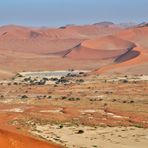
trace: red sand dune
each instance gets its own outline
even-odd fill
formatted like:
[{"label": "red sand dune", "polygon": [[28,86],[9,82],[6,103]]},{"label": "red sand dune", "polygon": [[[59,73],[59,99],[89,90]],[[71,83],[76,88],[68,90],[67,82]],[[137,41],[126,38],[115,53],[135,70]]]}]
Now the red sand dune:
[{"label": "red sand dune", "polygon": [[73,47],[74,46],[78,44],[84,38],[79,37],[79,34],[74,32],[69,32],[65,30],[55,29],[36,29],[28,28],[17,26],[3,26],[5,27],[0,27],[0,48],[3,49],[14,51],[33,53],[47,53],[51,51],[57,51],[62,50]]},{"label": "red sand dune", "polygon": [[117,34],[117,37],[123,39],[125,39],[134,42],[137,46],[137,47],[130,51],[124,54],[123,54],[116,59],[114,64],[109,65],[101,68],[95,71],[100,74],[100,73],[117,72],[127,72],[139,74],[148,74],[147,65],[148,67],[148,31],[148,27],[146,26],[142,26],[144,27],[137,27],[129,29],[124,30]]},{"label": "red sand dune", "polygon": [[98,59],[102,60],[107,59],[113,59],[117,57],[131,49],[135,47],[135,44],[131,42],[121,39],[118,38],[114,36],[107,36],[105,37],[100,38],[96,38],[89,40],[87,40],[83,42],[78,46],[70,50],[66,54],[64,57],[66,57],[74,59],[88,59],[86,60],[94,59]]},{"label": "red sand dune", "polygon": [[145,47],[143,48],[148,48],[148,26],[144,27],[140,27],[132,28],[124,30],[117,34],[118,37],[124,39],[134,42],[140,46]]},{"label": "red sand dune", "polygon": [[81,42],[82,40],[92,38],[90,37],[102,36],[111,34],[119,32],[121,28],[114,25],[115,26],[110,26],[106,27],[94,25],[76,26],[69,26],[64,28],[30,28],[12,25],[8,25],[10,26],[4,26],[0,27],[0,48],[3,49],[18,51],[25,52],[42,53],[46,53],[51,52],[60,51],[71,48],[75,46]]},{"label": "red sand dune", "polygon": [[[87,69],[91,70],[100,66],[111,64],[115,61],[115,64],[127,61],[138,56],[139,56],[139,51],[128,51],[136,45],[146,50],[148,48],[148,44],[147,40],[148,36],[148,26],[141,26],[135,27],[128,29],[123,29],[117,25],[110,23],[104,23],[98,23],[93,25],[75,26],[68,26],[57,28],[30,28],[18,26],[4,26],[0,27],[0,74],[1,78],[10,77],[13,73],[18,71],[41,70],[55,70],[59,69],[62,70],[71,68],[78,69]],[[56,53],[58,57],[53,54],[51,53]],[[27,53],[29,55],[23,55]],[[61,58],[66,57],[68,58]]]},{"label": "red sand dune", "polygon": [[122,28],[114,24],[107,25],[107,26],[95,24],[96,25],[73,26],[69,26],[57,28],[34,28],[11,25],[5,26],[0,27],[0,79],[9,78],[15,73],[19,71],[26,71],[51,70],[63,70],[72,68],[77,69],[94,69],[95,67],[100,65],[100,63],[92,61],[84,61],[81,59],[78,61],[66,58],[59,57],[51,55],[49,53],[66,51],[76,46],[85,40],[93,38],[99,36],[111,35],[116,33],[122,30]]},{"label": "red sand dune", "polygon": [[[144,49],[140,47],[136,47],[135,46],[134,51],[138,53],[138,55],[133,58],[129,58],[128,60],[125,60],[120,63],[120,62],[115,64],[109,65],[101,68],[95,71],[98,74],[106,73],[111,72],[127,72],[128,70],[129,69],[133,67],[136,68],[133,66],[137,66],[136,67],[137,70],[138,65],[140,70],[140,66],[144,64],[147,64],[148,64],[148,50],[146,49]],[[145,65],[145,69],[142,71],[138,71],[138,69],[136,73],[136,70],[135,73],[143,74],[148,73],[147,66]],[[125,53],[125,59],[127,55]],[[124,60],[124,57],[123,58]],[[134,72],[134,69],[133,70]]]},{"label": "red sand dune", "polygon": [[84,47],[88,48],[97,49],[113,50],[117,50],[129,48],[131,48],[135,45],[133,43],[126,40],[120,39],[114,36],[107,36],[100,38],[96,38],[89,40],[84,41],[81,45]]},{"label": "red sand dune", "polygon": [[[52,143],[49,143],[45,141],[40,140],[36,138],[33,138],[30,134],[29,136],[28,130],[17,130],[17,126],[13,125],[13,127],[10,123],[10,121],[13,121],[15,119],[22,119],[23,116],[24,118],[24,114],[22,113],[13,113],[15,112],[8,114],[4,112],[1,112],[0,115],[0,148],[60,148],[63,146],[56,145]],[[18,105],[14,104],[0,104],[0,108],[3,109],[9,109]]]},{"label": "red sand dune", "polygon": [[30,137],[14,133],[3,130],[0,130],[0,147],[3,148],[59,148],[61,147],[51,144],[41,141],[38,140]]},{"label": "red sand dune", "polygon": [[69,26],[65,28],[67,30],[71,32],[72,31],[74,31],[78,33],[82,37],[86,39],[86,38],[91,39],[93,37],[98,37],[110,35],[117,33],[123,29],[117,25],[114,24],[110,25],[108,25],[104,24],[106,25],[101,24],[103,25],[93,24],[95,25],[91,25],[75,26]]}]

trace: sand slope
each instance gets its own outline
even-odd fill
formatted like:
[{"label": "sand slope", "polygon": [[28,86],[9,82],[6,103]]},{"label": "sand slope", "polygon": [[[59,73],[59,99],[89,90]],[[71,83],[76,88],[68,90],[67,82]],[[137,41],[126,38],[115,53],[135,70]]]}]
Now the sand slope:
[{"label": "sand slope", "polygon": [[109,65],[115,63],[116,65],[122,62],[125,62],[136,57],[140,55],[139,52],[134,50],[130,51],[136,45],[144,50],[148,49],[148,44],[147,40],[148,36],[148,27],[144,25],[131,28],[127,29],[124,29],[116,25],[109,22],[103,22],[102,24],[98,23],[91,25],[78,26],[70,25],[58,28],[32,28],[12,25],[0,27],[0,64],[1,66],[0,71],[1,78],[11,77],[12,74],[18,71],[27,71],[48,70],[64,70],[73,68],[74,69],[85,69],[89,70],[98,69],[105,65]]},{"label": "sand slope", "polygon": [[103,36],[119,32],[121,28],[116,26],[108,27],[99,26],[95,25],[75,26],[70,26],[58,28],[32,28],[19,26],[11,25],[7,25],[9,26],[4,26],[0,27],[0,48],[3,49],[13,50],[17,51],[26,52],[41,53],[45,53],[59,51],[71,48],[75,46],[81,42],[82,40],[87,39],[98,36]]},{"label": "sand slope", "polygon": [[127,29],[123,31],[121,31],[121,32],[117,34],[117,36],[123,39],[125,39],[136,43],[145,48],[148,48],[148,40],[147,42],[148,36],[148,27],[146,26],[147,27],[143,26],[145,27],[139,27]]},{"label": "sand slope", "polygon": [[9,131],[0,130],[0,146],[3,148],[34,148],[32,147],[37,148],[61,148],[58,146],[54,146],[56,145],[49,144],[45,142],[40,141],[36,139],[26,136],[23,136],[19,134],[8,132]]},{"label": "sand slope", "polygon": [[83,42],[78,46],[77,46],[67,53],[64,57],[66,57],[74,59],[86,59],[88,60],[93,59],[97,59],[101,60],[106,59],[111,59],[115,58],[131,49],[135,47],[135,44],[131,42],[121,39],[118,38],[114,36],[105,36],[107,37],[98,38],[100,37],[89,40],[87,40]]},{"label": "sand slope", "polygon": [[109,35],[111,36],[107,36],[100,38],[96,38],[89,40],[84,41],[81,45],[84,47],[95,49],[99,49],[110,50],[117,50],[129,48],[131,48],[135,45],[133,43],[126,40],[120,39],[115,36],[113,36]]},{"label": "sand slope", "polygon": [[[130,52],[126,54],[122,57],[116,60],[118,62],[115,64],[109,65],[101,68],[95,71],[99,74],[109,72],[122,72],[127,73],[128,71],[129,70],[131,74],[133,70],[135,72],[133,73],[140,74],[148,74],[147,66],[146,64],[148,64],[148,52],[147,50],[140,47],[135,47],[133,53]],[[145,67],[142,71],[140,70],[139,70],[142,64],[145,64]],[[134,68],[131,72],[132,67],[134,67]],[[136,71],[134,70],[136,67]]]},{"label": "sand slope", "polygon": [[146,26],[145,26],[136,27],[122,31],[116,35],[119,38],[128,40],[134,42],[137,47],[136,46],[133,50],[126,52],[127,53],[121,55],[117,58],[114,60],[115,64],[110,64],[107,66],[101,68],[95,71],[100,74],[101,73],[119,72],[125,73],[136,74],[148,74],[147,65],[148,67],[148,50],[147,52],[148,46],[148,41],[147,43],[148,35],[148,27]]}]

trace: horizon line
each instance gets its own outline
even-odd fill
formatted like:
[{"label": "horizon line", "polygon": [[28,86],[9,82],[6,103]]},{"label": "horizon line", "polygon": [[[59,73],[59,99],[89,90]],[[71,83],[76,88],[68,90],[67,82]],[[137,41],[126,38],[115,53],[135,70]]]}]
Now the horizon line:
[{"label": "horizon line", "polygon": [[3,23],[5,24],[1,23],[3,24],[0,23],[0,27],[7,26],[11,26],[26,27],[41,28],[51,28],[49,27],[53,28],[56,28],[70,26],[81,26],[90,25],[94,25],[98,23],[98,24],[101,23],[113,23],[114,25],[129,24],[127,23],[131,24],[129,23],[133,24],[132,23],[136,25],[143,23],[147,23],[147,21],[133,21],[119,22],[118,23],[113,21],[102,21],[98,22],[86,23],[79,23],[73,24],[75,23],[70,23],[66,24],[66,23],[62,25],[31,25],[24,23]]}]

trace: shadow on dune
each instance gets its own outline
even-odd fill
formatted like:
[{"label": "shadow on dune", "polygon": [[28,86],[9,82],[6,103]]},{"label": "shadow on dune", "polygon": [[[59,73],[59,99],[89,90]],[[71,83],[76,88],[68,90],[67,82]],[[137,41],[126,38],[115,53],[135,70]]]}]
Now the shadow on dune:
[{"label": "shadow on dune", "polygon": [[115,60],[114,62],[116,63],[120,63],[125,62],[134,58],[135,58],[140,55],[140,52],[138,51],[136,51],[131,48],[132,49],[130,49],[125,53],[120,56],[116,59]]}]

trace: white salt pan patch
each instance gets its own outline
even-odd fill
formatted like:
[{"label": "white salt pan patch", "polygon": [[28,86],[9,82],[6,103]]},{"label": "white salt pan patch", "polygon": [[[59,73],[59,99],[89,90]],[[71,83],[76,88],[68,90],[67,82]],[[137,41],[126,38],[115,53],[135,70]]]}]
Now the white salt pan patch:
[{"label": "white salt pan patch", "polygon": [[44,113],[62,113],[62,110],[64,109],[57,109],[55,110],[42,110],[39,112]]},{"label": "white salt pan patch", "polygon": [[0,110],[0,111],[5,112],[15,112],[19,113],[24,112],[24,110],[19,108],[11,108],[13,109],[8,109]]},{"label": "white salt pan patch", "polygon": [[109,115],[113,117],[114,118],[127,118],[128,120],[129,117],[122,116],[116,115],[112,113],[107,113],[107,115]]},{"label": "white salt pan patch", "polygon": [[88,110],[82,110],[79,112],[84,113],[94,113],[98,111],[96,110],[90,109]]}]

